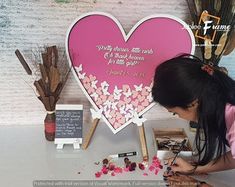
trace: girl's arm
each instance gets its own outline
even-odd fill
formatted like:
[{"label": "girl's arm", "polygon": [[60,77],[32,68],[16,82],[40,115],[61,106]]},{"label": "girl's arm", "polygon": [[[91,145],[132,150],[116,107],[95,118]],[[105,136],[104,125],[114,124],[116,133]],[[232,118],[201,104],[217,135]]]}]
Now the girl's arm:
[{"label": "girl's arm", "polygon": [[207,173],[220,171],[232,169],[235,169],[235,160],[232,156],[231,151],[229,151],[219,158],[215,164],[213,164],[214,161],[209,162],[207,165],[202,166],[198,166],[195,172],[198,173]]},{"label": "girl's arm", "polygon": [[[231,169],[235,169],[235,160],[232,156],[231,151],[229,151],[219,158],[215,164],[213,164],[214,162],[212,161],[210,162],[206,165],[202,166],[198,166],[195,171],[196,174],[213,172],[225,170]],[[177,158],[175,164],[176,165],[170,166],[170,165],[173,159],[174,158],[172,158],[168,160],[168,164],[174,172],[189,173],[193,171],[194,170],[194,166],[193,166],[189,163],[181,158]],[[225,157],[225,161],[224,159]]]}]

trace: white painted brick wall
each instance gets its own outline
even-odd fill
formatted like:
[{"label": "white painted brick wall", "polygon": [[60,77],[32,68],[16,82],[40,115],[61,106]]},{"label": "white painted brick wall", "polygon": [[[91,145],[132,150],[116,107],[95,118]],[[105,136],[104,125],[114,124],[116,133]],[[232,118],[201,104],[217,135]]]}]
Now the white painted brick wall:
[{"label": "white painted brick wall", "polygon": [[[83,13],[91,11],[102,11],[110,13],[116,17],[122,24],[127,33],[137,21],[144,17],[152,14],[161,13],[172,14],[184,20],[190,17],[185,0],[173,0],[169,1],[163,0],[76,0],[66,0],[70,3],[58,3],[59,0],[0,0],[0,125],[26,125],[33,124],[37,125],[42,124],[45,116],[45,112],[43,107],[28,84],[26,84],[28,78],[14,54],[15,49],[19,49],[28,56],[31,54],[31,49],[37,49],[45,45],[57,45],[63,48],[66,32],[68,27],[75,18]],[[60,102],[75,102],[84,104],[87,114],[90,105],[78,86],[73,76],[70,76],[66,86],[62,94]],[[172,117],[163,109],[159,107],[154,107],[144,116],[149,119],[166,118]],[[229,57],[230,61],[234,61],[235,55]],[[229,67],[234,69],[234,66]]]}]

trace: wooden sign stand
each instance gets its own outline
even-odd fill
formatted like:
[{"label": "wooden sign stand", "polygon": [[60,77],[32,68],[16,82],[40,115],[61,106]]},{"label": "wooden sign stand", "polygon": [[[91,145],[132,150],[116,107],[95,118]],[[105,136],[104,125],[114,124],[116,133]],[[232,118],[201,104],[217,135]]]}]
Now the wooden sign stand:
[{"label": "wooden sign stand", "polygon": [[82,145],[82,149],[85,149],[83,150],[87,149],[90,143],[91,139],[93,135],[100,120],[101,119],[95,118],[92,123],[92,125],[90,129],[86,135],[84,141]]},{"label": "wooden sign stand", "polygon": [[139,135],[141,146],[142,154],[143,158],[144,159],[142,160],[147,162],[149,159],[148,151],[147,146],[145,132],[144,125],[143,122],[141,126],[138,126],[139,131]]},{"label": "wooden sign stand", "polygon": [[[136,113],[134,120],[133,118],[133,123],[134,123],[138,126],[139,134],[140,141],[142,154],[143,157],[143,161],[147,161],[146,162],[150,159],[149,158],[147,147],[145,132],[144,128],[144,124],[143,122],[147,119],[137,117],[137,115]],[[91,127],[86,135],[82,145],[82,149],[87,149],[89,145],[93,135],[100,120],[101,116],[101,113],[98,118],[94,118]]]}]

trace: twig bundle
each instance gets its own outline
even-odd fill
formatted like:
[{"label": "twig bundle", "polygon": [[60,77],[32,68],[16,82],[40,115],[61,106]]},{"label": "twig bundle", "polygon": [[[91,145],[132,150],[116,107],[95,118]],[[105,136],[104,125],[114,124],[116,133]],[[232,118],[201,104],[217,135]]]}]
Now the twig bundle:
[{"label": "twig bundle", "polygon": [[[43,104],[48,113],[54,113],[55,108],[56,104],[59,99],[59,97],[69,75],[70,69],[70,68],[64,64],[62,68],[58,63],[59,63],[58,58],[58,51],[56,46],[49,46],[51,47],[46,47],[46,51],[41,54],[42,58],[42,63],[37,63],[37,68],[39,69],[40,73],[39,79],[34,81],[34,85],[36,88],[38,94],[38,98]],[[22,55],[19,50],[16,50],[15,53],[24,68],[28,75],[32,75],[32,72],[29,66]]]}]

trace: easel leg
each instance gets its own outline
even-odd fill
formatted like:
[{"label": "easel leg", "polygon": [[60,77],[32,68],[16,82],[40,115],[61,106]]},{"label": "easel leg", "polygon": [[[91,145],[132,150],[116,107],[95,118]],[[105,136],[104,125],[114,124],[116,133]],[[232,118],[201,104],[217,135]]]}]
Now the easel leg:
[{"label": "easel leg", "polygon": [[82,149],[87,149],[88,146],[93,135],[98,124],[100,119],[96,119],[98,118],[94,119],[90,130],[89,131],[86,136],[83,144],[82,145]]},{"label": "easel leg", "polygon": [[139,135],[140,139],[141,147],[143,159],[144,161],[148,161],[149,159],[146,140],[145,134],[144,125],[143,123],[141,126],[138,126],[139,131]]}]

